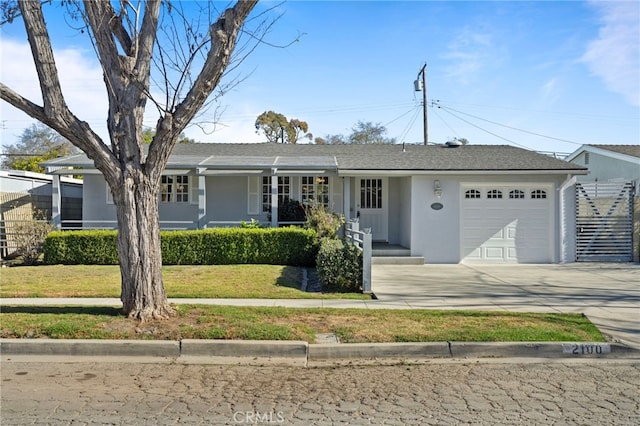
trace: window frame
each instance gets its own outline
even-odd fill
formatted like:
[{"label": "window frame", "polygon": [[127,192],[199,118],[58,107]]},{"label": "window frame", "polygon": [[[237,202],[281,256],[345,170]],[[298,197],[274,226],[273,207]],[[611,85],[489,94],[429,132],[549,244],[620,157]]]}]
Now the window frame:
[{"label": "window frame", "polygon": [[482,197],[482,193],[480,190],[476,189],[466,189],[464,195],[465,199],[481,199]]},{"label": "window frame", "polygon": [[486,198],[489,199],[495,200],[496,199],[503,199],[503,191],[499,189],[489,189],[491,190],[487,190],[487,193]]},{"label": "window frame", "polygon": [[300,183],[300,187],[301,203],[306,206],[315,203],[324,206],[325,208],[329,208],[331,200],[331,192],[330,187],[331,181],[328,176],[316,175],[307,175],[301,176]]},{"label": "window frame", "polygon": [[547,191],[543,189],[532,189],[530,192],[530,198],[538,200],[539,199],[546,199],[548,198]]},{"label": "window frame", "polygon": [[193,193],[192,193],[195,183],[196,176],[192,176],[185,174],[180,175],[162,175],[161,179],[159,195],[159,203],[168,204],[194,204]]},{"label": "window frame", "polygon": [[[262,207],[260,211],[263,213],[267,213],[271,212],[271,191],[272,175],[263,175],[260,184],[260,199]],[[280,205],[287,199],[291,199],[291,176],[277,176],[278,180],[278,204]]]},{"label": "window frame", "polygon": [[526,194],[524,190],[520,189],[510,189],[509,192],[509,199],[524,199],[526,198]]}]

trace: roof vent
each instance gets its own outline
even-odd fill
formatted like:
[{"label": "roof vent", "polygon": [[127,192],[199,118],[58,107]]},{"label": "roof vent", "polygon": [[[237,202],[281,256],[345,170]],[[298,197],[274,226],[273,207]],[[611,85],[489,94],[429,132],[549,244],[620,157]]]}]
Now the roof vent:
[{"label": "roof vent", "polygon": [[454,140],[447,141],[445,145],[446,147],[451,148],[456,148],[462,146],[463,144],[462,142],[456,139],[452,139]]}]

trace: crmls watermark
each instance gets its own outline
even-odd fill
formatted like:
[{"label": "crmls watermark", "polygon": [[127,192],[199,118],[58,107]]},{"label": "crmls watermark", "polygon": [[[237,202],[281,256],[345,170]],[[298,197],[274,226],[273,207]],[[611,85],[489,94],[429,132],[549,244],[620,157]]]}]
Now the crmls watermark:
[{"label": "crmls watermark", "polygon": [[282,412],[263,412],[265,413],[257,412],[248,412],[240,411],[238,412],[234,412],[233,417],[233,421],[237,424],[281,424],[285,422],[285,419]]}]

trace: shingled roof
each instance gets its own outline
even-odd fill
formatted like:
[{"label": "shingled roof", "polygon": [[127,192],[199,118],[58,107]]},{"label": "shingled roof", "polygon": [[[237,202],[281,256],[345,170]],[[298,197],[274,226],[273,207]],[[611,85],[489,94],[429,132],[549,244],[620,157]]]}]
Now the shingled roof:
[{"label": "shingled roof", "polygon": [[636,145],[613,145],[595,144],[590,146],[626,155],[638,158],[640,158],[640,144]]},{"label": "shingled roof", "polygon": [[[472,172],[504,172],[513,171],[587,173],[585,167],[531,151],[504,145],[469,145],[456,147],[411,145],[376,145],[341,145],[285,144],[266,143],[256,144],[217,144],[195,143],[193,144],[177,144],[168,163],[168,168],[203,167],[213,169],[243,169],[256,168],[267,169],[273,167],[280,169],[327,169],[342,172],[373,171]],[[70,166],[92,168],[92,162],[83,155],[52,160],[42,164],[53,167]]]}]

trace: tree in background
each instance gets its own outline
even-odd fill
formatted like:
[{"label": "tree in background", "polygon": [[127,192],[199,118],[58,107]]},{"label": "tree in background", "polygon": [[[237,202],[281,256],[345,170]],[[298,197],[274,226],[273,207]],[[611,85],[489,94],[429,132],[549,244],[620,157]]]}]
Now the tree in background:
[{"label": "tree in background", "polygon": [[365,122],[359,121],[352,129],[352,133],[348,138],[348,143],[353,144],[392,144],[396,142],[395,138],[389,138],[385,137],[387,131],[386,127],[379,123]]},{"label": "tree in background", "polygon": [[327,135],[323,138],[319,137],[315,139],[315,144],[392,144],[396,142],[395,138],[389,138],[385,137],[387,131],[386,127],[379,123],[366,122],[358,121],[356,125],[351,129],[352,133],[347,136],[341,134]]},{"label": "tree in background", "polygon": [[[4,22],[23,21],[39,81],[42,105],[34,102],[0,82],[0,98],[25,113],[55,130],[87,154],[104,177],[111,191],[116,209],[118,228],[117,241],[121,275],[121,298],[125,315],[143,321],[155,318],[166,318],[174,313],[168,302],[163,282],[158,207],[161,177],[173,148],[185,128],[206,105],[214,91],[220,93],[230,86],[219,85],[225,71],[233,70],[252,50],[272,24],[263,18],[247,20],[258,0],[240,0],[220,13],[213,2],[205,2],[200,5],[191,2],[181,3],[151,0],[145,2],[71,1],[52,6],[47,2],[23,0],[16,3],[3,1]],[[79,36],[88,36],[93,44],[97,59],[101,65],[109,105],[106,120],[110,139],[108,144],[85,122],[81,120],[69,109],[59,79],[56,61],[43,9],[45,4],[52,13],[68,11],[64,19],[81,19]],[[144,148],[143,120],[148,100],[159,117],[148,150]]]},{"label": "tree in background", "polygon": [[[150,144],[155,136],[155,130],[151,128],[147,128],[143,130],[142,135],[143,143]],[[179,136],[177,142],[179,144],[184,144],[195,143],[195,140],[186,136],[183,131]]]},{"label": "tree in background", "polygon": [[5,146],[4,158],[2,160],[2,169],[22,170],[41,173],[45,173],[45,169],[38,164],[44,161],[72,154],[77,151],[77,148],[55,131],[45,125],[38,123],[26,128],[21,135],[17,143]]},{"label": "tree in background", "polygon": [[283,114],[272,111],[265,111],[257,117],[255,124],[256,132],[262,131],[269,142],[274,143],[278,142],[295,144],[300,140],[304,138],[311,140],[313,136],[308,131],[308,123],[297,119],[288,120]]}]

